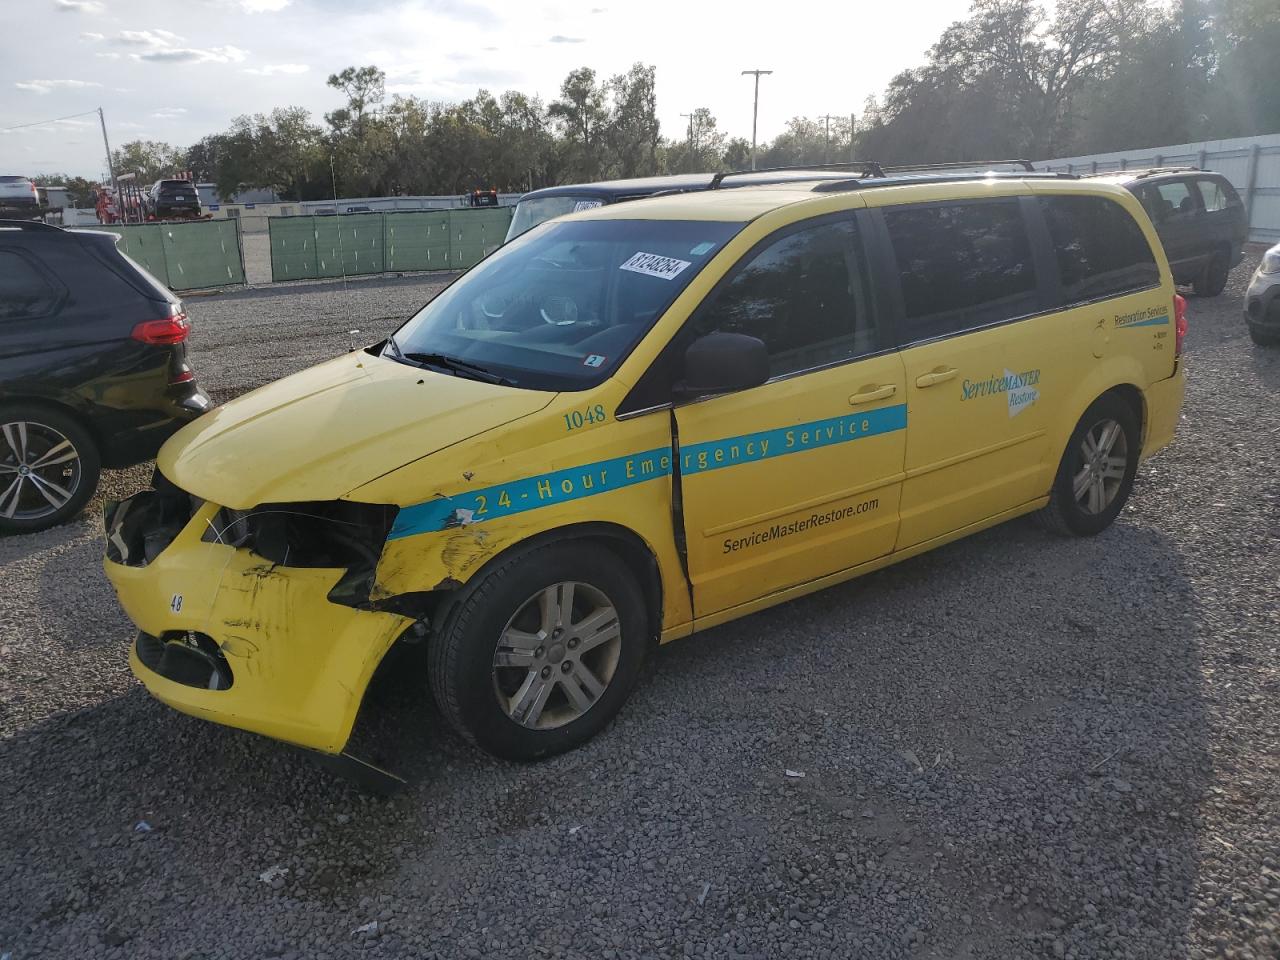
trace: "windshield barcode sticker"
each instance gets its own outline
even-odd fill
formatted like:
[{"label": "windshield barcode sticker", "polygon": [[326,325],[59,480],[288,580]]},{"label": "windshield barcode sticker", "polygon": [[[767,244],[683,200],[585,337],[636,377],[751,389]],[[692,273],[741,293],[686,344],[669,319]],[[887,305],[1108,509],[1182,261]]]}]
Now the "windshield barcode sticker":
[{"label": "windshield barcode sticker", "polygon": [[669,280],[674,278],[691,265],[690,261],[683,260],[642,252],[638,252],[621,265],[619,269]]},{"label": "windshield barcode sticker", "polygon": [[579,200],[574,204],[573,212],[578,212],[595,208],[603,205],[603,202],[599,200]]}]

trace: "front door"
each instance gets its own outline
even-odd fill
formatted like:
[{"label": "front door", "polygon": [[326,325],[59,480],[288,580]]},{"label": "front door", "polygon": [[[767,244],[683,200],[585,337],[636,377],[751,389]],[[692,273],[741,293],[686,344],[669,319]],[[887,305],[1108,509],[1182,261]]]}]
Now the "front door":
[{"label": "front door", "polygon": [[853,218],[846,214],[805,222],[774,235],[746,255],[693,318],[691,337],[721,330],[761,338],[770,353],[770,380],[761,386],[680,406],[676,412],[683,514],[696,617],[703,617],[887,554],[893,549],[898,527],[898,502],[906,443],[903,366],[897,353],[892,351],[871,307],[865,260]]}]

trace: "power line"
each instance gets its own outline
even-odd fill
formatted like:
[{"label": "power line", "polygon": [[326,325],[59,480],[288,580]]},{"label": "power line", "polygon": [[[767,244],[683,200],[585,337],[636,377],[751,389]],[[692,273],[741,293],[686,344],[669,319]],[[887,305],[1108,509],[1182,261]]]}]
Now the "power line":
[{"label": "power line", "polygon": [[32,122],[8,127],[0,128],[0,132],[6,132],[41,125],[60,122],[65,120],[88,116],[97,113],[97,109],[57,118]]}]

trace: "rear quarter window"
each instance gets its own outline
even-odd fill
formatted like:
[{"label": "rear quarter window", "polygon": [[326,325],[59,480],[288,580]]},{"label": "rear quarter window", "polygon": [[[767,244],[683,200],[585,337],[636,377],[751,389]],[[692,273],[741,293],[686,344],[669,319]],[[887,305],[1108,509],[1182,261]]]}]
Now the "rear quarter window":
[{"label": "rear quarter window", "polygon": [[1145,289],[1160,283],[1159,269],[1152,251],[1140,227],[1121,205],[1103,196],[1041,196],[1040,203],[1054,249],[1061,280],[1063,304],[1079,303]]},{"label": "rear quarter window", "polygon": [[1200,178],[1196,182],[1200,192],[1204,208],[1207,213],[1220,211],[1240,202],[1234,189],[1227,181],[1214,178]]},{"label": "rear quarter window", "polygon": [[59,292],[37,267],[25,257],[13,251],[0,250],[0,321],[30,319],[47,315],[56,307],[59,297]]}]

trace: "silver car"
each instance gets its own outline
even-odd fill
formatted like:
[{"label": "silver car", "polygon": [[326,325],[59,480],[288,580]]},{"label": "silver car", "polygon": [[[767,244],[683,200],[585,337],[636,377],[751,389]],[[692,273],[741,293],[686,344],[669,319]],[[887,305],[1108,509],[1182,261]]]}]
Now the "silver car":
[{"label": "silver car", "polygon": [[8,214],[34,212],[39,208],[39,195],[36,187],[32,181],[22,176],[0,175],[0,210]]},{"label": "silver car", "polygon": [[1252,278],[1245,296],[1245,318],[1252,340],[1259,345],[1280,345],[1280,243],[1267,250]]}]

